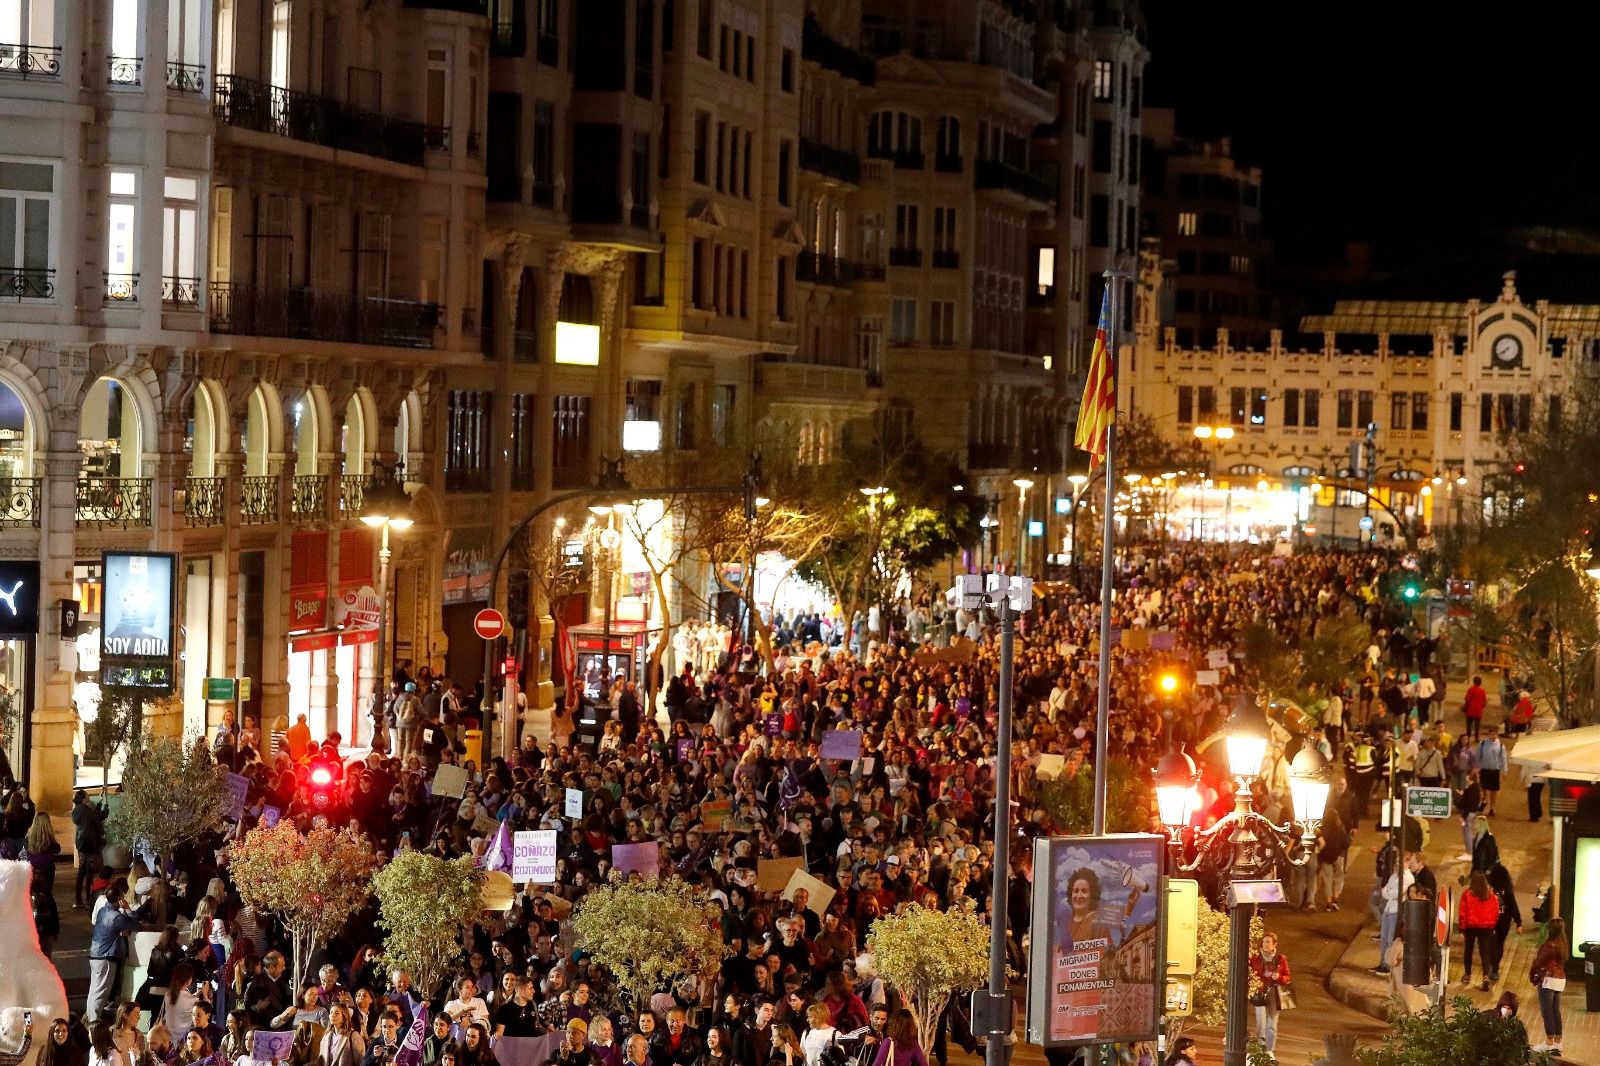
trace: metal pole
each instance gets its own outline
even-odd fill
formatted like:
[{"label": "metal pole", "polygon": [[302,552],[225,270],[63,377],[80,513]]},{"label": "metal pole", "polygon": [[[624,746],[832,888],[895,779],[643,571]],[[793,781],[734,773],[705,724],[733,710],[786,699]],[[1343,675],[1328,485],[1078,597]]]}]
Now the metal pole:
[{"label": "metal pole", "polygon": [[[389,572],[391,553],[389,542],[389,524],[386,519],[381,526],[379,558],[379,589],[380,607],[379,611],[373,700],[378,716],[382,716],[390,682],[387,661],[387,616],[389,609]],[[390,739],[390,751],[395,750],[394,738]],[[356,738],[353,734],[349,741],[355,744]]]},{"label": "metal pole", "polygon": [[[1007,1004],[1002,1016],[1008,1033],[1010,1029],[1009,988],[1006,977],[1009,875],[1010,796],[1014,622],[1009,596],[1002,595],[998,608],[1000,635],[1000,672],[998,697],[994,851],[988,989],[993,1002]],[[1007,1051],[1006,1034],[991,1034],[986,1043],[985,1066],[1006,1066]]]},{"label": "metal pole", "polygon": [[[1111,625],[1113,600],[1115,529],[1115,451],[1116,427],[1114,416],[1107,428],[1104,478],[1105,494],[1102,539],[1101,610],[1099,636],[1100,643],[1094,767],[1095,783],[1092,833],[1097,835],[1105,833],[1107,741],[1110,695]],[[1111,380],[1115,383],[1118,328],[1120,324],[1120,283],[1125,274],[1108,270],[1104,276],[1111,289],[1107,330],[1107,357],[1111,371]]]},{"label": "metal pole", "polygon": [[1230,911],[1228,958],[1228,991],[1226,1007],[1224,1066],[1247,1066],[1247,1021],[1250,1011],[1248,1002],[1249,950],[1251,911],[1248,905],[1235,904]]},{"label": "metal pole", "polygon": [[1020,575],[1026,566],[1027,538],[1027,489],[1019,487],[1017,554],[1012,571],[1013,575]]}]

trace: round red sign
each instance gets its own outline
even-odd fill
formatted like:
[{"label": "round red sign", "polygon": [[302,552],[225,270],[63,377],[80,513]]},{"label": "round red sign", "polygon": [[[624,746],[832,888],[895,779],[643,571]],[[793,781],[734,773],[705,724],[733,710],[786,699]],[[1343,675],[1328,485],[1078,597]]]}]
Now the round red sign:
[{"label": "round red sign", "polygon": [[496,609],[486,608],[477,613],[474,618],[474,629],[477,635],[486,640],[492,640],[498,638],[506,631],[506,621],[504,615]]}]

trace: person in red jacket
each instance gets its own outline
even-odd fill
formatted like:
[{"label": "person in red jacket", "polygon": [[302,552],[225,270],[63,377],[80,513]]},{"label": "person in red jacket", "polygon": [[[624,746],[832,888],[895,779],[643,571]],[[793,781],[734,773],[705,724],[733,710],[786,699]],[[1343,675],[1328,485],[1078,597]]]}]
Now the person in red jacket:
[{"label": "person in red jacket", "polygon": [[1463,710],[1466,720],[1464,736],[1471,739],[1478,739],[1482,719],[1488,702],[1488,697],[1480,676],[1474,676],[1464,699]]},{"label": "person in red jacket", "polygon": [[1471,985],[1473,946],[1477,945],[1483,969],[1482,991],[1488,991],[1490,975],[1494,967],[1492,959],[1494,929],[1499,917],[1500,905],[1498,897],[1489,886],[1486,875],[1481,871],[1473,871],[1467,890],[1461,897],[1458,914],[1458,923],[1464,939],[1463,961],[1464,965],[1462,984]]},{"label": "person in red jacket", "polygon": [[1275,1051],[1278,1017],[1281,1010],[1281,993],[1290,983],[1290,969],[1287,957],[1278,951],[1277,935],[1266,931],[1261,938],[1260,949],[1249,958],[1255,984],[1260,988],[1252,998],[1256,1020],[1256,1038],[1261,1041],[1269,1053]]}]

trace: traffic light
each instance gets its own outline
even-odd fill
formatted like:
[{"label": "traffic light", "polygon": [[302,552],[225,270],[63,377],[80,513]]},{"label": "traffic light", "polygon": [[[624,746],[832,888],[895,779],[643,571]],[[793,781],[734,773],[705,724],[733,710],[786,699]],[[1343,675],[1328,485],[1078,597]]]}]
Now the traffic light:
[{"label": "traffic light", "polygon": [[337,756],[326,752],[319,752],[307,763],[305,782],[308,801],[313,810],[325,813],[337,805],[338,791],[343,775],[343,766]]},{"label": "traffic light", "polygon": [[1416,599],[1419,594],[1418,586],[1412,582],[1407,582],[1402,589],[1402,595],[1408,601]]}]

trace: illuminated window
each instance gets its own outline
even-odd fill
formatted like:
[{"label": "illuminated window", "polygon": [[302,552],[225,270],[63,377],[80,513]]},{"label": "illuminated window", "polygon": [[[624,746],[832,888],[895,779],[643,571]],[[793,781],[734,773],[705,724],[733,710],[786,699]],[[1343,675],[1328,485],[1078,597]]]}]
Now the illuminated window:
[{"label": "illuminated window", "polygon": [[556,325],[556,363],[569,365],[598,366],[600,359],[600,326],[558,321]]},{"label": "illuminated window", "polygon": [[1178,216],[1178,232],[1180,236],[1195,236],[1197,232],[1197,214],[1193,212],[1180,212]]}]

